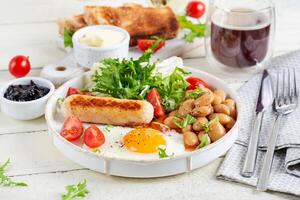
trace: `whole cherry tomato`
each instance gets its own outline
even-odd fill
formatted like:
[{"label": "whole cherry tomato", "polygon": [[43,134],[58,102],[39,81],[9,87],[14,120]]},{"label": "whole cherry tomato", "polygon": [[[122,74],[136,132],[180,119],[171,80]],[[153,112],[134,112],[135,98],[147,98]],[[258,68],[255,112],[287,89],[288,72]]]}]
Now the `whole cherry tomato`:
[{"label": "whole cherry tomato", "polygon": [[187,15],[194,18],[198,18],[202,17],[205,12],[205,10],[206,8],[204,3],[200,1],[191,1],[187,6],[186,12],[187,10]]},{"label": "whole cherry tomato", "polygon": [[208,84],[206,83],[202,80],[196,77],[191,76],[187,78],[186,81],[190,84],[187,88],[187,90],[193,90],[197,88],[197,87],[204,88],[209,88]]},{"label": "whole cherry tomato", "polygon": [[96,148],[100,146],[105,143],[105,137],[104,135],[99,128],[95,125],[92,125],[86,129],[84,133],[84,142],[88,147],[92,148]]},{"label": "whole cherry tomato", "polygon": [[18,77],[22,77],[26,76],[29,72],[31,68],[30,62],[28,58],[28,57],[21,55],[17,55],[10,60],[9,65],[9,71],[13,76]]},{"label": "whole cherry tomato", "polygon": [[81,136],[83,132],[83,125],[79,118],[75,116],[69,116],[64,123],[60,133],[61,135],[62,136],[69,141],[73,141],[76,140],[81,137]]},{"label": "whole cherry tomato", "polygon": [[153,88],[149,93],[147,97],[147,101],[152,104],[152,105],[154,109],[154,116],[157,117],[157,118],[165,115],[165,112],[163,107],[161,103],[161,98],[156,88]]}]

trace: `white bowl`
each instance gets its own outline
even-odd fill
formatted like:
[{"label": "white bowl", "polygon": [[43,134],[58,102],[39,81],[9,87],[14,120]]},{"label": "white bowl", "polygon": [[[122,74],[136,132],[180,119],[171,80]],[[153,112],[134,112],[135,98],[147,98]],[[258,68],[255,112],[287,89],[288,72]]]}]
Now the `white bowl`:
[{"label": "white bowl", "polygon": [[[20,78],[12,80],[6,83],[1,87],[0,92],[0,103],[1,111],[7,115],[15,119],[22,120],[29,120],[37,118],[41,116],[45,113],[45,109],[47,101],[53,93],[55,89],[54,85],[49,81],[43,78],[35,77],[26,77],[24,78]],[[49,88],[50,90],[46,95],[38,99],[30,101],[19,102],[6,99],[4,96],[4,94],[7,89],[10,85],[26,84],[30,84],[31,80],[38,85]]]},{"label": "white bowl", "polygon": [[111,175],[127,177],[146,178],[168,176],[190,171],[203,166],[225,154],[235,141],[238,135],[238,126],[241,120],[239,113],[241,113],[241,102],[236,92],[227,86],[227,84],[221,80],[207,73],[197,70],[189,68],[183,68],[186,70],[192,72],[192,75],[199,77],[212,86],[225,91],[228,95],[236,101],[237,111],[238,114],[236,123],[227,134],[217,141],[201,149],[195,151],[189,152],[188,151],[181,155],[163,159],[147,160],[141,158],[140,160],[130,160],[130,159],[110,157],[98,155],[83,148],[78,144],[69,142],[59,134],[63,121],[56,114],[56,103],[57,99],[65,95],[69,87],[75,87],[79,88],[83,87],[85,75],[75,78],[67,82],[55,92],[48,102],[45,115],[48,127],[53,139],[53,143],[58,149],[62,153],[71,160],[85,167],[95,171]]},{"label": "white bowl", "polygon": [[[93,64],[102,60],[106,58],[125,58],[128,56],[129,46],[129,42],[130,38],[129,34],[126,30],[116,26],[106,25],[97,25],[93,26],[89,26],[82,28],[75,32],[72,38],[74,54],[77,63],[82,66],[85,67],[92,67]],[[112,30],[120,32],[124,35],[124,39],[119,43],[110,46],[102,47],[91,47],[80,43],[79,40],[82,36],[88,32],[93,31],[99,30],[100,29],[105,29]]]}]

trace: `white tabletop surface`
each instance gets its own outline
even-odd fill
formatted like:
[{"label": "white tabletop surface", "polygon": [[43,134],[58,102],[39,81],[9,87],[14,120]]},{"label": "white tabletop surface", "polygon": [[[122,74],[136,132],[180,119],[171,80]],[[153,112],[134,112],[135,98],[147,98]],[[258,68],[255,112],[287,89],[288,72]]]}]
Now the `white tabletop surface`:
[{"label": "white tabletop surface", "polygon": [[[241,184],[218,180],[215,177],[216,170],[222,161],[222,157],[204,167],[189,173],[165,178],[145,179],[135,179],[114,177],[96,173],[71,162],[56,150],[52,143],[43,117],[36,120],[23,122],[14,120],[4,116],[0,111],[0,163],[9,158],[13,161],[6,173],[17,180],[27,182],[29,186],[22,188],[8,188],[0,187],[0,200],[32,200],[39,199],[48,200],[60,199],[60,195],[65,191],[65,185],[74,184],[86,178],[90,194],[84,199],[97,199],[101,200],[128,199],[132,200],[139,199],[155,200],[160,199],[205,199],[209,200],[218,199],[228,200],[237,199],[249,200],[258,199],[279,199],[300,199],[293,196],[277,193],[266,192],[262,193],[256,192],[253,188]],[[66,53],[57,49],[56,40],[58,35],[56,21],[58,17],[80,13],[84,4],[111,3],[121,4],[126,1],[76,0],[1,0],[0,9],[0,84],[12,78],[6,69],[10,58],[17,54],[29,55],[33,68],[30,75],[38,75],[42,66],[46,64],[53,63],[65,57]],[[275,44],[275,55],[283,54],[300,48],[300,0],[277,0],[277,26]],[[205,58],[188,58],[183,61],[188,66],[214,73],[213,67],[209,66]],[[232,87],[237,89],[244,83],[229,77],[221,77]],[[191,52],[188,57],[195,55]]]}]

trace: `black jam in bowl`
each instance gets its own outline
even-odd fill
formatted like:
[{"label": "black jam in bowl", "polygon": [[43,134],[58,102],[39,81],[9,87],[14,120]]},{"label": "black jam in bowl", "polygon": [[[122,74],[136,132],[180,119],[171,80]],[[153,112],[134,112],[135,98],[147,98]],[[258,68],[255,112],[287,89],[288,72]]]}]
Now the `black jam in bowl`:
[{"label": "black jam in bowl", "polygon": [[21,102],[30,101],[38,99],[44,96],[49,93],[50,89],[36,84],[31,80],[29,85],[10,85],[7,89],[4,94],[4,97],[9,100]]}]

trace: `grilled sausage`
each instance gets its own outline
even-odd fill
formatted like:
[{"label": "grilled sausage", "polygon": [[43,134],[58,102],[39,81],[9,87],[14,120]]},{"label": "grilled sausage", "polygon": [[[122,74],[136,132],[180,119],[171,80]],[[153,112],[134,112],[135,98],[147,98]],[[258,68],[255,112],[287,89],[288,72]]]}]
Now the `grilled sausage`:
[{"label": "grilled sausage", "polygon": [[150,103],[146,101],[136,100],[120,99],[109,97],[99,97],[84,95],[71,95],[65,99],[62,111],[65,117],[72,115],[79,117],[81,121],[86,122],[95,123],[116,125],[125,126],[135,126],[150,123],[153,118],[154,111],[153,107]]}]

